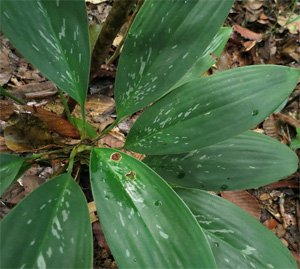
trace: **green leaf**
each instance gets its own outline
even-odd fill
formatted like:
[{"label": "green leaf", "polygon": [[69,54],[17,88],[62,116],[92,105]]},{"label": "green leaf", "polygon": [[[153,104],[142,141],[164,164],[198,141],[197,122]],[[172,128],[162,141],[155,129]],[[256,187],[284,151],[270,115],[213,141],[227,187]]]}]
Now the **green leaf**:
[{"label": "green leaf", "polygon": [[92,268],[92,238],[91,227],[86,199],[80,188],[68,174],[64,174],[49,181],[33,192],[18,204],[0,223],[1,233],[1,251],[0,268]]},{"label": "green leaf", "polygon": [[299,70],[282,66],[268,65],[260,65],[239,68],[215,74],[211,76],[193,80],[179,87],[157,102],[152,106],[146,109],[136,122],[128,135],[125,147],[133,151],[148,154],[173,154],[186,152],[208,146],[222,141],[245,131],[255,126],[267,117],[286,98],[296,85],[300,74]]},{"label": "green leaf", "polygon": [[176,191],[190,208],[200,224],[210,242],[218,268],[258,268],[281,269],[283,268],[296,269],[297,266],[289,250],[281,243],[279,239],[260,223],[237,206],[219,197],[200,190],[191,190],[176,188]]},{"label": "green leaf", "polygon": [[0,197],[4,193],[13,182],[19,178],[20,174],[22,174],[28,167],[25,162],[25,159],[13,154],[0,153],[0,176],[1,174],[0,181]]},{"label": "green leaf", "polygon": [[296,128],[296,130],[297,134],[295,139],[293,139],[290,145],[290,147],[294,150],[299,149],[300,147],[300,128]]},{"label": "green leaf", "polygon": [[154,0],[149,0],[144,3],[135,20],[130,30],[122,52],[118,67],[115,92],[117,112],[119,118],[129,115],[143,108],[169,92],[172,88],[206,52],[207,48],[218,31],[226,17],[233,3],[233,0],[217,0],[211,1],[201,0],[195,1],[191,0],[181,1],[166,0],[162,1]]},{"label": "green leaf", "polygon": [[196,188],[215,191],[256,188],[271,183],[291,174],[297,170],[298,164],[298,160],[297,155],[286,146],[267,136],[250,131],[247,132],[214,145],[201,149],[178,155],[149,156],[142,160],[170,183],[179,186],[191,188]]},{"label": "green leaf", "polygon": [[214,58],[219,57],[220,57],[225,46],[229,38],[232,31],[232,29],[228,27],[222,27],[209,45],[206,50],[203,54],[191,67],[187,72],[176,84],[172,89],[174,89],[187,82],[193,79],[198,78],[206,71],[216,62]]},{"label": "green leaf", "polygon": [[72,121],[78,130],[80,131],[81,135],[84,134],[88,137],[92,139],[96,138],[97,136],[97,132],[94,126],[87,122],[83,121],[83,120],[78,118],[72,117]]},{"label": "green leaf", "polygon": [[128,155],[112,149],[92,149],[90,165],[91,183],[94,197],[104,233],[113,255],[120,267],[125,268],[215,268],[215,264],[206,239],[199,225],[187,207],[171,188],[154,172],[141,162]]},{"label": "green leaf", "polygon": [[88,31],[86,9],[84,0],[58,0],[54,1],[36,0],[19,1],[1,0],[1,30],[19,52],[41,71],[44,75],[56,84],[60,88],[67,93],[83,106],[86,97],[88,81],[90,61],[90,55]]},{"label": "green leaf", "polygon": [[94,47],[97,41],[99,35],[103,26],[103,24],[94,24],[89,26],[89,32],[90,48],[91,53],[94,49]]}]

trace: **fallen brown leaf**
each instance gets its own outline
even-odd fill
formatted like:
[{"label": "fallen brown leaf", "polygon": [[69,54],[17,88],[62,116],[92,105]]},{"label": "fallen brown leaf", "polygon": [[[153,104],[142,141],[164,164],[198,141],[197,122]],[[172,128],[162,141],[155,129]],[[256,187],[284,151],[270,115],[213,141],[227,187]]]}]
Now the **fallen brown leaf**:
[{"label": "fallen brown leaf", "polygon": [[39,107],[34,107],[32,110],[35,116],[39,118],[41,121],[45,123],[48,128],[48,129],[61,135],[67,137],[75,138],[80,138],[80,134],[78,130],[70,123],[69,122],[58,115],[54,113]]},{"label": "fallen brown leaf", "polygon": [[247,39],[257,41],[261,41],[263,38],[263,34],[257,33],[254,32],[246,28],[236,24],[236,25],[233,26],[233,30],[238,33],[243,37]]},{"label": "fallen brown leaf", "polygon": [[250,214],[254,217],[259,220],[261,215],[261,209],[259,204],[256,198],[252,195],[246,191],[242,190],[239,190],[235,191],[225,191],[221,192],[221,196],[225,199],[235,204]]},{"label": "fallen brown leaf", "polygon": [[14,109],[13,102],[8,100],[0,100],[0,120],[7,121],[14,112]]}]

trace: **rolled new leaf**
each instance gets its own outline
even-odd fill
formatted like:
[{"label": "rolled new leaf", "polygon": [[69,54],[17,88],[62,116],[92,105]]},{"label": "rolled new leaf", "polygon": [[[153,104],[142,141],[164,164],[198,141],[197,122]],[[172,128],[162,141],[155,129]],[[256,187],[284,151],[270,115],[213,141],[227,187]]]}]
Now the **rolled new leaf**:
[{"label": "rolled new leaf", "polygon": [[177,186],[217,191],[255,188],[269,184],[291,174],[297,170],[298,164],[298,159],[296,154],[286,146],[275,140],[267,136],[247,130],[247,132],[214,145],[182,154],[174,155],[151,155],[146,157],[143,161],[152,168],[168,182]]},{"label": "rolled new leaf", "polygon": [[170,91],[173,86],[192,68],[197,61],[207,53],[207,48],[223,23],[233,3],[233,0],[216,0],[212,1],[200,0],[195,1],[193,0],[179,1],[167,0],[162,1],[154,0],[149,0],[144,3],[135,20],[130,30],[122,52],[118,67],[115,92],[117,113],[119,118],[129,115],[145,107]]},{"label": "rolled new leaf", "polygon": [[1,174],[0,181],[0,197],[4,193],[13,182],[18,179],[18,178],[29,166],[25,161],[25,159],[16,155],[12,154],[2,153],[0,155],[0,176]]},{"label": "rolled new leaf", "polygon": [[90,54],[88,28],[86,9],[84,0],[59,0],[51,1],[35,0],[19,1],[3,0],[1,3],[1,30],[18,51],[47,77],[60,88],[71,96],[83,107],[85,101],[87,90],[90,62]]},{"label": "rolled new leaf", "polygon": [[94,198],[104,234],[114,257],[119,267],[126,268],[215,268],[215,263],[206,239],[199,225],[187,207],[171,188],[156,173],[141,162],[128,155],[112,149],[93,149],[91,154],[90,167],[91,183]]},{"label": "rolled new leaf", "polygon": [[0,223],[1,235],[1,242],[0,240],[1,251],[0,268],[92,268],[92,235],[87,202],[80,188],[71,177],[69,174],[64,174],[49,181],[31,193],[14,208]]},{"label": "rolled new leaf", "polygon": [[241,133],[258,124],[277,108],[282,101],[286,98],[296,85],[300,76],[300,69],[271,65],[258,65],[238,68],[193,80],[179,87],[157,102],[152,106],[146,109],[136,122],[129,133],[126,142],[125,147],[133,151],[148,154],[173,154],[186,152],[208,146],[222,141]]},{"label": "rolled new leaf", "polygon": [[211,244],[212,249],[218,268],[256,268],[279,269],[285,268],[296,269],[297,265],[290,252],[273,233],[266,228],[260,223],[237,206],[219,197],[200,190],[192,190],[176,188],[176,191],[193,212]]}]

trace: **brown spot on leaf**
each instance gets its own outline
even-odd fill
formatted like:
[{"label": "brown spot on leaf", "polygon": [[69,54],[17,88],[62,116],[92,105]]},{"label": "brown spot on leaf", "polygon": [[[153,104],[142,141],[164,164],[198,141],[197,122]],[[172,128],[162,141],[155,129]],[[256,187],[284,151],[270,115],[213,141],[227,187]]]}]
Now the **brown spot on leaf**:
[{"label": "brown spot on leaf", "polygon": [[128,172],[125,176],[132,180],[135,180],[136,178],[136,172],[132,171]]},{"label": "brown spot on leaf", "polygon": [[120,161],[122,157],[120,153],[116,152],[112,154],[111,153],[110,159],[117,162],[118,161]]}]

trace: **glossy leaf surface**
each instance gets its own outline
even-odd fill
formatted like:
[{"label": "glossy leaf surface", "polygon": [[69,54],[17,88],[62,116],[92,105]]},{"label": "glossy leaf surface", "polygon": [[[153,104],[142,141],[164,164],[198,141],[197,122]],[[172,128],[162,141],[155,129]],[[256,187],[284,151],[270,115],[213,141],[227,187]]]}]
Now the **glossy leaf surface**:
[{"label": "glossy leaf surface", "polygon": [[203,54],[191,67],[186,73],[172,88],[173,89],[174,89],[183,84],[193,79],[198,78],[214,64],[216,63],[215,58],[220,57],[225,46],[229,38],[232,31],[231,28],[227,27],[221,27],[216,35]]},{"label": "glossy leaf surface", "polygon": [[92,236],[88,210],[86,200],[80,188],[68,174],[63,174],[47,182],[30,194],[15,207],[1,222],[1,257],[0,262],[1,268],[92,268]]},{"label": "glossy leaf surface", "polygon": [[89,72],[90,60],[89,38],[85,2],[84,0],[35,0],[19,1],[3,0],[1,3],[1,30],[19,52],[36,67],[48,78],[82,105],[84,104],[86,96]]},{"label": "glossy leaf surface", "polygon": [[223,190],[246,189],[254,188],[269,184],[291,174],[297,170],[298,164],[298,159],[295,153],[286,146],[267,136],[250,131],[242,134],[219,143],[205,148],[178,155],[148,156],[143,161],[152,168],[171,184],[184,187],[218,191]]},{"label": "glossy leaf surface", "polygon": [[105,236],[114,257],[121,268],[215,268],[215,264],[206,239],[200,227],[187,207],[170,187],[154,172],[144,164],[130,156],[112,149],[93,149],[91,156],[90,169],[92,190],[98,213]]},{"label": "glossy leaf surface", "polygon": [[260,65],[239,68],[215,74],[211,76],[193,80],[179,87],[157,102],[152,106],[146,109],[133,126],[128,136],[125,147],[133,151],[148,154],[172,154],[186,152],[197,149],[217,143],[243,132],[259,123],[275,110],[296,86],[300,74],[299,70],[281,66],[269,65]]},{"label": "glossy leaf surface", "polygon": [[226,17],[233,3],[232,0],[225,1],[221,0],[208,1],[204,0],[192,0],[180,1],[166,0],[162,1],[156,0],[149,0],[144,3],[135,20],[130,30],[122,52],[118,67],[116,82],[116,89],[115,94],[118,117],[129,115],[143,108],[167,93],[191,68],[206,52],[207,48],[218,31]]},{"label": "glossy leaf surface", "polygon": [[13,182],[18,179],[18,175],[20,174],[20,170],[24,170],[22,169],[24,166],[25,160],[17,155],[11,154],[2,153],[0,156],[0,196],[3,196],[2,195]]},{"label": "glossy leaf surface", "polygon": [[290,252],[275,235],[256,220],[238,207],[227,201],[219,197],[200,190],[191,190],[178,188],[176,191],[190,208],[205,232],[210,242],[218,267],[219,268],[261,268],[280,269],[285,268],[296,269],[297,266]]}]

